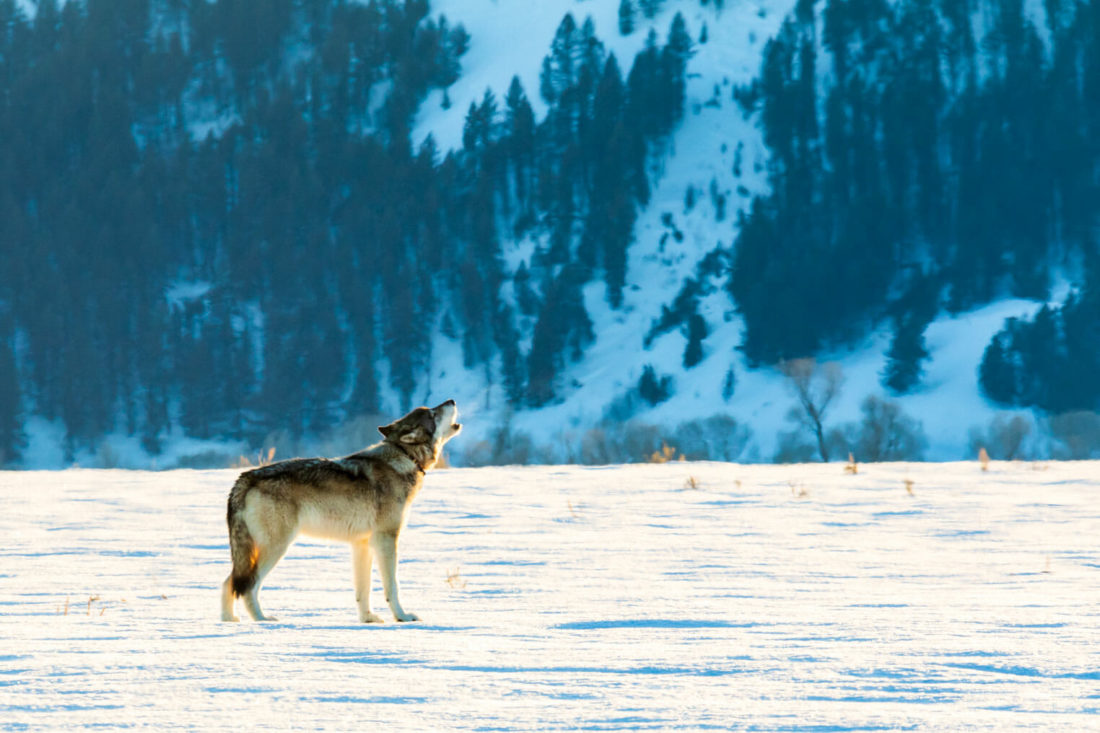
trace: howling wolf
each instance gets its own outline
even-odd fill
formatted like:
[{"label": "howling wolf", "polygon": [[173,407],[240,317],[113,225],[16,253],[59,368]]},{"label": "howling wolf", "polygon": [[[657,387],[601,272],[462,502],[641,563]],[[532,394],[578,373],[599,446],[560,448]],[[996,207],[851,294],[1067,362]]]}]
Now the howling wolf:
[{"label": "howling wolf", "polygon": [[360,621],[378,623],[383,620],[372,611],[369,598],[372,560],[376,555],[387,602],[397,622],[417,621],[419,617],[404,610],[399,601],[396,569],[398,536],[405,523],[411,503],[421,486],[425,472],[434,466],[445,443],[460,432],[454,399],[433,408],[419,407],[389,425],[379,427],[383,441],[342,459],[291,459],[242,473],[229,494],[227,514],[232,570],[222,585],[222,621],[239,621],[234,612],[235,598],[241,596],[251,617],[258,622],[275,620],[262,612],[257,593],[265,577],[278,562],[299,533],[351,543],[355,591]]}]

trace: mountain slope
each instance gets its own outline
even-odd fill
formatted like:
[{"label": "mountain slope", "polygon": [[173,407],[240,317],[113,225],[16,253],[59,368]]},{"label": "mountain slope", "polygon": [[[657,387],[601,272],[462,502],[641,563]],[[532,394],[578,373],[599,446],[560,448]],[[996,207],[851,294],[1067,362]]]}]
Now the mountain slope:
[{"label": "mountain slope", "polygon": [[[452,459],[459,463],[642,460],[657,452],[733,460],[810,459],[815,451],[788,413],[795,404],[781,360],[809,356],[838,363],[846,378],[822,425],[840,457],[861,442],[866,398],[877,397],[923,423],[927,448],[903,456],[951,459],[972,453],[972,434],[1012,405],[1032,405],[1022,391],[978,381],[986,346],[1008,318],[1029,319],[1045,304],[1079,303],[1093,269],[1088,242],[1092,110],[1087,104],[1100,18],[1059,3],[980,0],[969,17],[948,1],[879,3],[689,0],[425,1],[344,4],[321,0],[281,0],[265,13],[233,0],[184,7],[161,0],[134,0],[126,13],[105,0],[26,11],[0,2],[0,63],[8,80],[0,132],[19,143],[0,151],[0,238],[15,245],[0,251],[0,462],[21,466],[218,464],[275,447],[277,454],[348,451],[373,438],[373,424],[416,403],[458,399],[468,428]],[[1021,325],[1010,345],[1017,382],[1030,331]],[[1026,147],[1059,136],[1069,141],[1051,162]],[[633,7],[632,29],[619,28],[623,7]],[[1027,452],[1049,453],[1052,445],[1036,439]],[[1079,328],[1088,309],[1067,317]]]},{"label": "mountain slope", "polygon": [[[757,75],[764,45],[793,10],[794,2],[743,3],[721,11],[686,3],[667,3],[652,25],[663,28],[675,12],[684,12],[693,38],[707,25],[708,42],[696,45],[690,64],[686,117],[653,165],[653,198],[637,222],[628,268],[631,285],[621,310],[608,309],[600,284],[589,284],[585,297],[597,334],[583,361],[569,368],[565,380],[574,386],[559,405],[513,413],[499,398],[486,399],[484,383],[474,373],[448,388],[461,395],[489,425],[469,433],[467,440],[488,439],[505,417],[513,428],[546,446],[546,456],[559,460],[575,457],[587,431],[607,420],[617,401],[635,392],[646,365],[673,380],[669,399],[656,407],[642,403],[631,413],[636,421],[657,425],[671,443],[680,423],[725,413],[751,429],[753,436],[740,458],[768,461],[775,453],[779,434],[791,428],[786,413],[795,404],[782,376],[774,368],[751,368],[740,350],[745,329],[734,302],[715,277],[698,305],[710,331],[703,343],[703,361],[690,369],[683,367],[686,329],[674,328],[643,348],[646,334],[714,247],[731,248],[737,235],[737,213],[747,211],[752,196],[767,192],[767,153],[756,116],[745,117],[732,98],[733,87],[749,84]],[[886,324],[854,346],[819,354],[819,360],[838,360],[848,378],[829,420],[835,426],[860,420],[860,404],[869,394],[891,399],[923,423],[928,439],[927,458],[949,461],[969,454],[969,431],[986,426],[1001,410],[981,396],[977,376],[983,349],[1006,318],[1033,315],[1040,302],[1008,299],[967,312],[937,317],[924,331],[929,353],[922,385],[911,394],[893,395],[882,386],[890,329]],[[536,62],[478,63],[477,58],[496,58],[490,49],[538,47],[537,40],[550,37],[558,12],[593,12],[599,30],[614,22],[611,4],[563,3],[521,25],[527,11],[516,4],[494,3],[494,13],[471,13],[465,22],[472,32],[471,61],[463,81],[451,89],[452,109],[434,110],[432,97],[423,105],[417,132],[455,141],[462,110],[488,87],[501,88],[512,71],[529,80],[537,75]],[[645,23],[631,37],[608,39],[608,47],[628,53],[645,30]],[[732,368],[737,383],[732,395],[724,399],[725,379]],[[515,243],[516,262],[530,251],[530,242]],[[523,25],[524,33],[509,45],[510,29]],[[688,210],[684,196],[693,187],[697,203]],[[726,201],[720,220],[712,190]],[[1055,296],[1055,304],[1065,297],[1064,288]],[[682,242],[668,236],[679,230]]]}]

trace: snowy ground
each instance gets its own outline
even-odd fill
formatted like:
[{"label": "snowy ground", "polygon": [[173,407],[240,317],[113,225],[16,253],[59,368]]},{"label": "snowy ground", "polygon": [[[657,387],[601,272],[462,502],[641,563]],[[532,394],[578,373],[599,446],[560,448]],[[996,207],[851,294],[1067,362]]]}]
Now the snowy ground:
[{"label": "snowy ground", "polygon": [[1100,463],[994,464],[984,473],[976,463],[867,465],[847,476],[840,465],[754,466],[682,463],[623,467],[460,469],[430,474],[403,540],[403,603],[425,621],[407,625],[357,625],[345,547],[301,541],[270,576],[264,608],[282,619],[274,625],[218,623],[217,587],[228,569],[223,505],[234,471],[148,473],[80,470],[0,475],[0,729],[105,727],[365,729],[373,724],[403,730],[702,729],[794,730],[1027,728],[1077,730],[1100,727],[1100,611],[1095,600],[1100,567]]}]

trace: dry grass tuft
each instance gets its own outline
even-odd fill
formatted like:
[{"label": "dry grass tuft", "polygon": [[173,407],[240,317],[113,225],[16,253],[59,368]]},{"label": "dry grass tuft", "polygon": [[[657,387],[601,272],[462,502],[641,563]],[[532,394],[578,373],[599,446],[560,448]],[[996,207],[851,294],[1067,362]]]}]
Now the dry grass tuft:
[{"label": "dry grass tuft", "polygon": [[849,452],[848,457],[848,462],[844,469],[845,473],[853,475],[858,474],[858,466],[855,460],[852,452]]},{"label": "dry grass tuft", "polygon": [[661,449],[652,453],[648,458],[648,462],[653,463],[659,463],[663,464],[675,459],[683,462],[686,459],[682,453],[676,459],[676,449],[662,441]]},{"label": "dry grass tuft", "polygon": [[234,464],[229,467],[236,468],[246,468],[261,467],[272,463],[276,452],[275,446],[271,446],[265,454],[262,450],[257,453],[255,462],[251,461],[248,457],[241,455]]},{"label": "dry grass tuft", "polygon": [[[102,600],[100,595],[90,595],[86,602],[86,615],[91,618],[94,604]],[[63,605],[58,605],[56,613],[60,615],[68,616],[72,605],[71,596],[67,596]],[[103,616],[107,609],[106,602],[102,602],[98,616]],[[125,598],[119,602],[126,603]]]},{"label": "dry grass tuft", "polygon": [[456,567],[454,570],[449,570],[445,581],[450,588],[455,589],[463,589],[466,587],[467,583],[466,579],[462,578],[460,574],[460,569]]},{"label": "dry grass tuft", "polygon": [[685,489],[697,490],[700,489],[702,484],[698,478],[694,476],[689,476],[686,480],[684,486]]}]

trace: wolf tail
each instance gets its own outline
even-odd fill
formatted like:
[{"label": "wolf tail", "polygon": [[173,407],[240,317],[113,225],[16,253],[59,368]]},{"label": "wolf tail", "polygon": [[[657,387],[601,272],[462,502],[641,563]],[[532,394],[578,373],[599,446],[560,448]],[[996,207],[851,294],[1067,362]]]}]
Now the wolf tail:
[{"label": "wolf tail", "polygon": [[232,590],[234,596],[243,596],[255,586],[257,578],[256,569],[256,545],[243,516],[246,495],[251,486],[251,482],[243,476],[238,479],[229,495],[227,511],[227,519],[232,567]]}]

